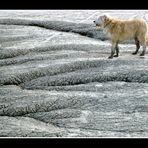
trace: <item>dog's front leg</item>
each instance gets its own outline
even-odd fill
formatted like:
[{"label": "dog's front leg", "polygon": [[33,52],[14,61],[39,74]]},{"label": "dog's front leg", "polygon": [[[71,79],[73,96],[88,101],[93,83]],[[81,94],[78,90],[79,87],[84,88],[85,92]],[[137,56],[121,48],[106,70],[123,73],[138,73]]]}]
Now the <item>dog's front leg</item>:
[{"label": "dog's front leg", "polygon": [[114,57],[118,57],[119,55],[119,50],[118,43],[117,43],[115,48],[116,50],[116,55],[115,53]]},{"label": "dog's front leg", "polygon": [[136,51],[132,53],[133,55],[137,54],[140,48],[140,44],[138,39],[139,38],[135,37],[136,50]]},{"label": "dog's front leg", "polygon": [[112,54],[108,57],[109,59],[113,58],[113,57],[115,53],[116,46],[116,42],[112,42],[111,53]]}]

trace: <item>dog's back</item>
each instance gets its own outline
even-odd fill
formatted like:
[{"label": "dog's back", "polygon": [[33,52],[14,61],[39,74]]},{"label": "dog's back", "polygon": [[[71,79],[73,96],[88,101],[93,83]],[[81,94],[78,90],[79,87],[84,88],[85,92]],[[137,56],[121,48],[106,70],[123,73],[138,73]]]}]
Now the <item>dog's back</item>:
[{"label": "dog's back", "polygon": [[112,37],[117,39],[118,41],[122,41],[134,38],[137,36],[140,40],[141,36],[142,36],[147,32],[148,28],[146,22],[142,20],[125,20],[113,19],[110,23],[110,24],[107,29],[107,30],[111,35]]}]

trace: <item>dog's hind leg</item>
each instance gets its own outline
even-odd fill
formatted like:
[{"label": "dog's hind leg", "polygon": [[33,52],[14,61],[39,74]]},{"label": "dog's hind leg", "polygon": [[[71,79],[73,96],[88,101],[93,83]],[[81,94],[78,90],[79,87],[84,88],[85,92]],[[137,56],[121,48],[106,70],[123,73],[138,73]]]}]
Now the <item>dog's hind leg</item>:
[{"label": "dog's hind leg", "polygon": [[140,55],[140,56],[144,56],[145,54],[146,49],[146,45],[143,45],[143,50],[141,54]]},{"label": "dog's hind leg", "polygon": [[140,43],[137,37],[135,37],[136,50],[136,51],[132,53],[133,55],[137,54],[140,48]]},{"label": "dog's hind leg", "polygon": [[146,47],[147,46],[146,43],[146,37],[144,35],[142,42],[141,40],[142,47],[143,45],[143,50],[141,54],[140,55],[140,56],[144,56],[145,55]]},{"label": "dog's hind leg", "polygon": [[113,58],[113,54],[114,55],[117,43],[112,41],[111,54],[108,58],[110,59]]}]

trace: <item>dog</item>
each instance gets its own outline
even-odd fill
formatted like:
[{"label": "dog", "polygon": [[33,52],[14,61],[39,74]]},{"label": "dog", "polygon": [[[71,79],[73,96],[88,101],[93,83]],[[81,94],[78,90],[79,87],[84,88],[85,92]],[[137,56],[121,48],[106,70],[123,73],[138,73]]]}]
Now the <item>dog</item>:
[{"label": "dog", "polygon": [[[141,52],[140,56],[144,56],[146,51],[146,48],[148,40],[148,32],[147,34],[148,27],[147,23],[143,20],[138,19],[132,20],[123,20],[111,17],[107,15],[102,15],[97,19],[92,22],[95,23],[95,24],[97,28],[101,28],[110,36],[111,40],[111,45],[112,43],[111,49],[111,53],[109,57],[108,58],[118,57],[119,55],[119,49],[118,44],[126,40],[133,39],[135,40],[136,47],[136,51],[131,54],[135,54],[134,55],[138,53],[141,44],[143,48],[142,54]],[[116,50],[116,55],[115,53]]]}]

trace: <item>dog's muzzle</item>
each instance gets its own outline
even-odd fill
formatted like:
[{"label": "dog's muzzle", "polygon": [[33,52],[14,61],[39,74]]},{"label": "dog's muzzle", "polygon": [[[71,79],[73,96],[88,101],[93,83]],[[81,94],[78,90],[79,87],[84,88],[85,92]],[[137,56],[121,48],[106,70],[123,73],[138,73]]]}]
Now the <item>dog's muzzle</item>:
[{"label": "dog's muzzle", "polygon": [[98,30],[101,26],[101,24],[97,24],[96,21],[93,21],[93,22],[96,26],[96,27]]}]

